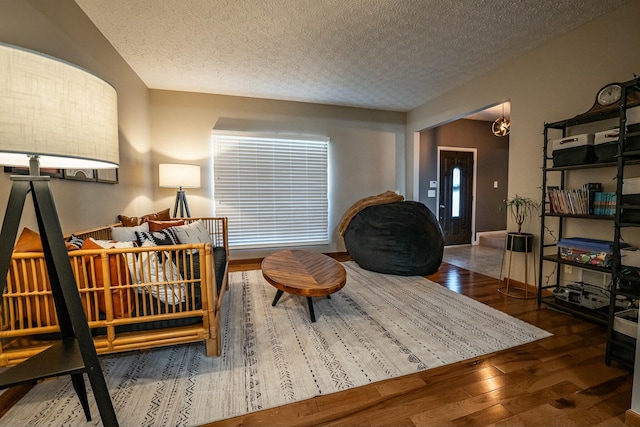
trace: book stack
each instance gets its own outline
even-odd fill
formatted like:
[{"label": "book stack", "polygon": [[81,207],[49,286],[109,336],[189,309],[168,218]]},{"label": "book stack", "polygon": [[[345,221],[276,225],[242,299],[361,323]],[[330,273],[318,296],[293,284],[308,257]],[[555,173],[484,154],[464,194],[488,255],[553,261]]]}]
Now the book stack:
[{"label": "book stack", "polygon": [[616,192],[595,192],[594,209],[594,215],[614,215],[616,207]]},{"label": "book stack", "polygon": [[[548,187],[548,192],[550,208],[550,212],[554,213],[578,215],[614,215],[600,212],[604,212],[604,206],[602,197],[597,197],[597,194],[602,194],[602,187],[601,183],[587,183],[578,189],[562,190],[558,187],[552,186]],[[596,213],[596,199],[599,199],[598,210]],[[615,212],[615,198],[613,205]]]}]

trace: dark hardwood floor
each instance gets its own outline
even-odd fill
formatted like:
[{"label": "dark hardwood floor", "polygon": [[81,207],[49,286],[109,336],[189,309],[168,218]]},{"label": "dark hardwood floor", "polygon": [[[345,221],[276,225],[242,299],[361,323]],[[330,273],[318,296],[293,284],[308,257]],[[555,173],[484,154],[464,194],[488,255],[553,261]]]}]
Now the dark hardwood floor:
[{"label": "dark hardwood floor", "polygon": [[[605,327],[543,307],[539,310],[535,300],[521,300],[509,298],[497,292],[499,282],[495,279],[444,263],[438,272],[428,278],[451,289],[553,333],[552,337],[511,349],[442,367],[303,401],[209,424],[207,426],[489,426],[624,426],[625,412],[630,408],[632,374],[618,365],[606,366],[604,360],[606,333]],[[233,270],[259,269],[259,262],[234,263]]]}]

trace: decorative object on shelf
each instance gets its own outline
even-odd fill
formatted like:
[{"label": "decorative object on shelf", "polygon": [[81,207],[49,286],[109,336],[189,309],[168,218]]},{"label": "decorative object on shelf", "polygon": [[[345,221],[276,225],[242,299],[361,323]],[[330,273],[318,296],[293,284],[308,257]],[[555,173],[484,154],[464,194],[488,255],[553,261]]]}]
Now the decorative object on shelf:
[{"label": "decorative object on shelf", "polygon": [[621,85],[618,83],[610,83],[597,92],[596,101],[599,105],[604,106],[608,106],[613,104],[619,101],[621,97],[622,91]]},{"label": "decorative object on shelf", "polygon": [[113,87],[93,74],[63,61],[35,52],[0,43],[0,69],[4,70],[0,87],[0,164],[29,168],[29,175],[10,176],[13,182],[0,236],[0,296],[5,290],[12,252],[27,194],[32,197],[62,339],[44,351],[14,367],[0,373],[0,388],[60,375],[70,375],[87,420],[91,419],[83,373],[87,373],[104,426],[118,424],[75,281],[49,183],[50,177],[40,175],[40,167],[60,169],[92,169],[117,167],[119,160],[119,148],[117,114],[117,96]]},{"label": "decorative object on shelf", "polygon": [[184,213],[186,212],[187,217],[191,217],[190,212],[186,198],[186,194],[183,188],[200,188],[200,167],[196,165],[186,164],[159,164],[159,186],[162,188],[178,188],[173,214],[173,217],[177,217],[178,207],[180,211],[180,217],[184,217]]},{"label": "decorative object on shelf", "polygon": [[[623,94],[623,86],[628,87],[628,82],[622,83],[616,82],[612,82],[606,84],[596,92],[594,103],[590,109],[584,113],[577,116],[573,119],[579,118],[583,120],[590,121],[599,120],[599,117],[611,113],[616,114]],[[640,92],[637,90],[626,90],[627,99],[627,103],[626,107],[629,108],[640,105]]]},{"label": "decorative object on shelf", "polygon": [[504,113],[504,102],[502,105],[502,116],[494,121],[492,125],[492,131],[495,136],[502,137],[507,136],[510,132],[510,123],[509,119],[506,119]]}]

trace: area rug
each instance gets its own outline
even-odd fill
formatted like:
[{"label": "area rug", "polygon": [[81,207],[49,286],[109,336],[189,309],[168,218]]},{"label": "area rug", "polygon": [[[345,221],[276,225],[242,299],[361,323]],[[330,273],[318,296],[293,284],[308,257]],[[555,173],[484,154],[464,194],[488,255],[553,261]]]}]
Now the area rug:
[{"label": "area rug", "polygon": [[[365,271],[352,262],[346,262],[347,285],[329,298],[314,298],[317,323],[311,323],[305,298],[285,294],[275,307],[270,306],[276,290],[263,279],[260,271],[231,273],[223,322],[223,355],[217,358],[206,358],[203,344],[178,345],[161,349],[100,357],[119,423],[124,426],[171,426],[194,425],[252,412],[452,363],[531,342],[552,335],[540,329],[420,277],[400,277]],[[0,420],[0,425],[99,425],[99,414],[90,390],[89,398],[95,422],[87,424],[68,376],[38,384]]]}]

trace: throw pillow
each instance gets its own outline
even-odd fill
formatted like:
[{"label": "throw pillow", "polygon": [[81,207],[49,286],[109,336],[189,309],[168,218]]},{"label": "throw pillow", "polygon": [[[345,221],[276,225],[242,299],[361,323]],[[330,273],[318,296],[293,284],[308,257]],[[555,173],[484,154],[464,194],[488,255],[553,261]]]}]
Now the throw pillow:
[{"label": "throw pillow", "polygon": [[148,220],[150,232],[159,231],[170,227],[184,225],[184,220],[162,220],[164,221]]},{"label": "throw pillow", "polygon": [[142,246],[144,242],[148,241],[152,242],[155,246],[166,245],[174,245],[178,244],[177,239],[174,233],[169,229],[159,231],[155,232],[143,232],[135,231],[137,246]]},{"label": "throw pillow", "polygon": [[[140,259],[138,264],[140,268],[138,276],[139,283],[152,283],[151,287],[146,285],[145,289],[150,290],[152,296],[164,303],[172,305],[176,305],[185,301],[185,287],[184,283],[178,283],[183,280],[178,269],[172,261],[170,253],[166,252],[162,255],[153,250],[148,252],[141,252],[139,255]],[[147,240],[142,245],[142,247],[151,247],[155,246],[152,242]]]},{"label": "throw pillow", "polygon": [[[126,284],[129,273],[125,257],[121,254],[109,254],[108,258],[109,262],[109,269],[110,289],[114,318],[126,318],[130,317],[133,307],[133,296],[130,288],[121,289],[120,284]],[[105,280],[101,255],[88,255],[84,257],[87,265],[87,272],[89,276],[94,279],[93,286],[96,288],[103,289],[105,285]],[[97,297],[99,309],[104,313],[107,313],[106,292],[98,292]],[[103,249],[102,246],[91,239],[87,239],[83,244],[82,249]]]},{"label": "throw pillow", "polygon": [[141,225],[141,224],[151,220],[158,221],[167,220],[171,219],[170,213],[170,209],[168,207],[167,209],[153,213],[145,215],[141,217],[131,217],[123,215],[118,215],[118,220],[122,222],[123,226],[128,227]]},{"label": "throw pillow", "polygon": [[204,224],[201,220],[197,220],[197,221],[180,226],[175,226],[170,228],[175,234],[179,243],[185,244],[188,243],[207,243],[212,244],[212,241],[209,232]]},{"label": "throw pillow", "polygon": [[[43,248],[40,236],[38,233],[26,227],[25,227],[18,238],[14,247],[14,252],[43,252]],[[64,242],[67,250],[73,250],[78,248],[68,242]]]},{"label": "throw pillow", "polygon": [[90,237],[89,240],[103,248],[107,249],[114,248],[132,248],[136,246],[135,241],[125,241],[105,240],[95,239]]},{"label": "throw pillow", "polygon": [[[25,313],[23,317],[28,317],[32,323],[41,326],[57,325],[54,299],[52,295],[46,295],[42,292],[51,290],[44,257],[33,260],[29,259],[10,263],[8,275],[9,281],[14,284],[20,284],[28,293],[26,297],[28,301],[29,313]],[[16,242],[14,249],[14,253],[35,252],[42,253],[43,249],[40,234],[28,228],[24,228]],[[75,272],[77,286],[81,289],[87,287],[82,273]],[[76,247],[66,242],[67,250],[76,250]],[[83,307],[87,313],[86,301],[82,299]]]},{"label": "throw pillow", "polygon": [[71,234],[67,242],[72,245],[78,249],[82,248],[83,242],[84,244],[84,239],[75,235],[76,234]]},{"label": "throw pillow", "polygon": [[138,226],[124,227],[111,227],[111,234],[112,240],[119,241],[136,241],[135,231],[145,232],[149,232],[149,227],[148,223],[144,223]]}]

